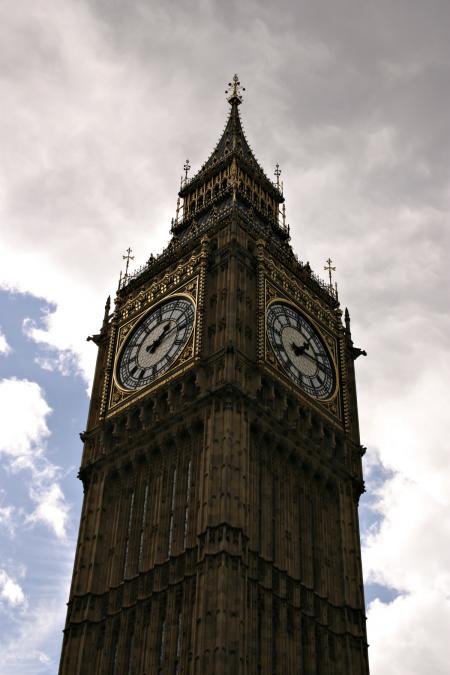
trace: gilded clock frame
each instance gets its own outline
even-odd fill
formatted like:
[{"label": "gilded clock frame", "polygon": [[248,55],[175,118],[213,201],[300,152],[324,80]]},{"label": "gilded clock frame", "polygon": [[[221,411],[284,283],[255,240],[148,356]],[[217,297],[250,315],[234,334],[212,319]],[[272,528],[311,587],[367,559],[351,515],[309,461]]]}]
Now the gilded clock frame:
[{"label": "gilded clock frame", "polygon": [[[316,315],[318,307],[318,302],[310,296],[308,291],[304,292],[300,285],[295,284],[295,298],[285,291],[281,290],[265,272],[261,276],[260,298],[262,311],[259,329],[260,359],[261,365],[298,396],[304,398],[312,405],[326,410],[341,422],[343,421],[343,413],[341,399],[340,341],[336,331],[336,318],[326,310],[321,307],[320,316],[326,321],[318,321]],[[325,399],[317,399],[307,393],[294,383],[276,357],[267,333],[267,313],[270,306],[276,302],[286,304],[290,306],[306,318],[321,339],[325,346],[334,369],[335,379],[335,385],[332,395]]]},{"label": "gilded clock frame", "polygon": [[[115,414],[130,404],[139,400],[183,374],[191,368],[199,354],[200,346],[199,334],[201,330],[201,325],[199,307],[199,297],[201,285],[200,275],[198,274],[193,278],[176,288],[172,288],[169,293],[160,295],[157,299],[142,310],[125,319],[117,328],[114,350],[114,357],[111,364],[111,382],[106,417]],[[147,315],[166,302],[179,297],[184,297],[194,305],[194,325],[188,341],[181,353],[168,369],[152,382],[140,388],[132,390],[126,388],[121,385],[117,375],[118,364],[130,334]],[[124,311],[123,315],[127,316]]]},{"label": "gilded clock frame", "polygon": [[[153,386],[160,379],[177,367],[180,362],[185,362],[193,356],[195,344],[195,340],[197,309],[197,304],[192,295],[185,292],[174,292],[164,297],[120,327],[118,332],[117,345],[113,369],[113,380],[115,385],[118,390],[124,393],[134,393]],[[119,363],[129,338],[133,331],[145,318],[148,315],[172,299],[177,299],[184,298],[192,303],[194,307],[194,319],[191,333],[186,343],[181,352],[169,367],[151,382],[147,385],[133,389],[127,388],[121,384],[117,374]]]},{"label": "gilded clock frame", "polygon": [[[124,299],[118,294],[116,298],[116,307],[110,329],[99,415],[101,419],[109,418],[162,387],[191,369],[198,359],[202,349],[205,294],[205,281],[210,239],[205,234],[201,240],[201,247],[188,257],[180,259],[177,265],[151,279],[137,288]],[[192,342],[192,354],[181,364],[180,359],[188,344],[173,365],[164,375],[142,389],[122,391],[116,386],[115,377],[117,352],[126,336],[121,331],[125,325],[134,326],[147,312],[168,298],[186,293],[195,305],[195,323],[191,338]],[[119,344],[118,335],[124,338]]]},{"label": "gilded clock frame", "polygon": [[[267,319],[269,310],[272,305],[277,303],[287,305],[291,307],[308,321],[324,345],[328,356],[332,364],[334,371],[334,385],[332,394],[329,397],[323,398],[314,397],[306,392],[298,385],[294,381],[294,384],[297,388],[316,402],[326,404],[335,399],[338,394],[339,388],[338,368],[336,357],[337,348],[336,341],[330,336],[327,340],[321,328],[317,324],[312,317],[295,303],[281,295],[272,299],[266,304],[265,311],[265,360],[272,365],[275,363],[281,367],[281,372],[285,373],[288,380],[293,382],[277,358],[267,332]],[[330,348],[331,344],[334,349],[335,353]]]}]

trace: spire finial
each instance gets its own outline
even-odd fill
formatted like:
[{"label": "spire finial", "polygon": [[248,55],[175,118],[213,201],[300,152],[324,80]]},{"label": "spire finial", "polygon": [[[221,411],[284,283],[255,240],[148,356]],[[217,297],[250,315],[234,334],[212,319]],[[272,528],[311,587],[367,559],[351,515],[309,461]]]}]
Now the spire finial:
[{"label": "spire finial", "polygon": [[277,162],[274,174],[276,177],[276,185],[279,190],[280,188],[280,180],[279,180],[281,173],[281,168],[280,170],[279,165]]},{"label": "spire finial", "polygon": [[243,99],[241,91],[245,91],[245,87],[242,87],[237,74],[235,74],[232,81],[228,83],[228,89],[224,92],[228,95],[227,99],[230,105],[240,105]]},{"label": "spire finial", "polygon": [[127,255],[122,256],[125,261],[126,259],[126,267],[124,277],[128,279],[128,274],[129,264],[130,260],[134,260],[134,256],[131,256],[132,250],[130,246],[126,251]]},{"label": "spire finial", "polygon": [[184,176],[185,182],[187,182],[188,174],[188,173],[191,168],[190,164],[189,163],[189,159],[186,159],[186,161],[183,167],[183,169],[185,173],[185,178]]},{"label": "spire finial", "polygon": [[324,266],[324,270],[328,271],[329,275],[329,287],[332,288],[333,288],[332,279],[332,272],[335,271],[336,271],[336,267],[332,267],[331,264],[333,262],[329,257],[327,261],[327,266]]}]

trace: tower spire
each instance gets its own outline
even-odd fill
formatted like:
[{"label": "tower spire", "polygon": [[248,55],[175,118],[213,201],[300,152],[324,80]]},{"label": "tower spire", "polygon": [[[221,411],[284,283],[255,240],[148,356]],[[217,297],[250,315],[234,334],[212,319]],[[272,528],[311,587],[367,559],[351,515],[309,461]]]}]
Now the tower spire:
[{"label": "tower spire", "polygon": [[179,196],[183,201],[183,220],[176,219],[171,232],[178,235],[192,225],[197,218],[203,218],[208,210],[218,205],[235,204],[239,201],[243,208],[255,209],[261,218],[269,222],[274,232],[284,240],[289,238],[288,230],[282,228],[279,223],[279,207],[284,201],[279,177],[281,173],[278,164],[276,169],[277,183],[270,180],[257,160],[246,138],[241,121],[239,106],[242,102],[245,89],[242,85],[236,73],[226,88],[227,99],[230,106],[228,117],[222,134],[211,155],[192,178],[187,179],[188,160],[184,166],[185,176],[181,181]]},{"label": "tower spire", "polygon": [[242,86],[237,74],[235,74],[226,91],[228,101],[231,107],[224,130],[216,146],[210,156],[197,173],[187,182],[183,179],[180,191],[180,195],[183,199],[189,191],[202,183],[231,162],[233,157],[244,166],[247,173],[264,185],[274,198],[281,203],[279,189],[269,179],[255,157],[253,152],[245,136],[238,107],[243,101],[242,93],[246,89]]}]

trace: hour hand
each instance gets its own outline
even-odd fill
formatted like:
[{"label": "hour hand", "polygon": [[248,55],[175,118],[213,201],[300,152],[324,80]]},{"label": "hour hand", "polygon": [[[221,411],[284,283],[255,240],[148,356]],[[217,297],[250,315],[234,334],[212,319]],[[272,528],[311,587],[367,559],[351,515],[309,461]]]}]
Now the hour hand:
[{"label": "hour hand", "polygon": [[309,348],[309,341],[305,341],[302,346],[297,345],[293,342],[291,346],[294,353],[297,356],[304,354],[305,350]]},{"label": "hour hand", "polygon": [[156,340],[154,340],[151,344],[146,346],[146,351],[150,353],[154,353],[155,351],[161,343],[165,336],[169,328],[170,324],[168,322],[164,327],[162,332]]}]

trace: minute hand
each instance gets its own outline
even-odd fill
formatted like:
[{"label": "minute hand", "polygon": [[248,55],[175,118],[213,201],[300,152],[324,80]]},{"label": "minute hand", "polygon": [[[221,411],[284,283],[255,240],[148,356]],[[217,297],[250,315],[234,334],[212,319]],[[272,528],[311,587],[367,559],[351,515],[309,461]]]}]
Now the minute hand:
[{"label": "minute hand", "polygon": [[180,325],[177,324],[169,330],[165,332],[163,331],[157,339],[150,345],[146,349],[152,353],[153,353],[158,346],[170,335],[175,331],[181,330],[187,325],[184,323]]},{"label": "minute hand", "polygon": [[326,364],[318,361],[317,358],[316,358],[305,352],[301,355],[304,357],[306,357],[313,361],[317,364],[319,368],[325,371],[329,371],[330,369]]},{"label": "minute hand", "polygon": [[186,322],[184,323],[179,325],[177,324],[163,335],[163,339],[166,339],[169,335],[175,331],[177,331],[181,330],[186,327]]}]

